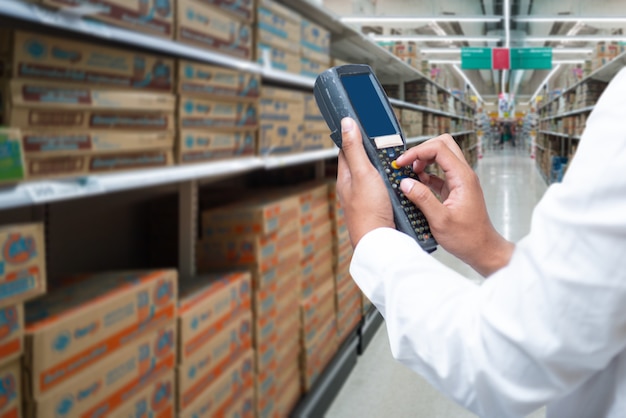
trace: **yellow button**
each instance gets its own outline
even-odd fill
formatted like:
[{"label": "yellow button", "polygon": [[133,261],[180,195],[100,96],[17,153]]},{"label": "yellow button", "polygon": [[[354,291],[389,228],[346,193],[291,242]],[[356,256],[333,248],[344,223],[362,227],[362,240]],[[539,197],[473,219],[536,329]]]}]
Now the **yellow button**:
[{"label": "yellow button", "polygon": [[400,168],[400,167],[395,160],[393,161],[392,161],[391,165],[395,170],[396,168],[396,170]]}]

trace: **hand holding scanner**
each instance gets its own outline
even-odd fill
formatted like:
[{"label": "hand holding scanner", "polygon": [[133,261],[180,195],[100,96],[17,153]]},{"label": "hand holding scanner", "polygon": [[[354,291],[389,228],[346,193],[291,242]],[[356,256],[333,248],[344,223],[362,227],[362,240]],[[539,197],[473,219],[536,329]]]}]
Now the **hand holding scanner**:
[{"label": "hand holding scanner", "polygon": [[364,147],[370,161],[382,177],[390,196],[396,228],[414,238],[425,251],[430,252],[436,250],[437,244],[432,235],[427,221],[423,214],[400,190],[400,181],[407,176],[420,181],[410,166],[400,167],[395,164],[395,160],[406,150],[406,141],[387,97],[378,80],[368,65],[346,65],[326,70],[317,77],[314,87],[314,95],[318,106],[331,132],[331,138],[338,147],[342,147],[341,121],[345,116],[355,120],[361,131]]}]

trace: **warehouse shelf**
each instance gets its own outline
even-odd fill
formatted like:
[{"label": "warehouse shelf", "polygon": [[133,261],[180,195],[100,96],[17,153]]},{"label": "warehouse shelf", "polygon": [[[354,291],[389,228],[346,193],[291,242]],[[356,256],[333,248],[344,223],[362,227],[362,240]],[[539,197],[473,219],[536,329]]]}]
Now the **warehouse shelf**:
[{"label": "warehouse shelf", "polygon": [[581,80],[566,89],[558,95],[549,100],[538,109],[539,112],[554,101],[558,99],[568,92],[573,90],[580,85],[588,81],[592,80],[608,82],[626,65],[626,52],[623,52],[608,63],[592,72],[592,73],[585,77]]},{"label": "warehouse shelf", "polygon": [[544,117],[543,120],[557,119],[575,115],[583,113],[590,112],[594,109],[595,106],[589,106],[583,108],[577,109],[560,114],[559,115],[549,116]]},{"label": "warehouse shelf", "polygon": [[290,155],[262,157],[263,167],[268,170],[277,168],[314,162],[338,156],[338,148],[335,147],[331,149],[326,149]]},{"label": "warehouse shelf", "polygon": [[421,111],[423,112],[430,113],[440,116],[445,116],[457,119],[468,120],[473,120],[473,118],[451,113],[435,109],[430,108],[423,106],[407,102],[402,101],[397,99],[390,98],[390,104],[403,108]]},{"label": "warehouse shelf", "polygon": [[571,136],[567,134],[563,133],[556,132],[543,130],[538,131],[543,134],[560,137],[565,138],[570,138]]}]

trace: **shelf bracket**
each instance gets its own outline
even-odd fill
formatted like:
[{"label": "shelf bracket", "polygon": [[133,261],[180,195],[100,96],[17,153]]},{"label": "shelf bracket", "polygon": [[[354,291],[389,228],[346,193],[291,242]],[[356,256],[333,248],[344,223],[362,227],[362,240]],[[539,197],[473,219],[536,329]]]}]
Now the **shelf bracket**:
[{"label": "shelf bracket", "polygon": [[178,203],[179,209],[179,244],[178,248],[179,254],[179,277],[182,279],[188,279],[196,276],[196,269],[195,248],[198,224],[198,185],[196,180],[191,180],[179,183]]}]

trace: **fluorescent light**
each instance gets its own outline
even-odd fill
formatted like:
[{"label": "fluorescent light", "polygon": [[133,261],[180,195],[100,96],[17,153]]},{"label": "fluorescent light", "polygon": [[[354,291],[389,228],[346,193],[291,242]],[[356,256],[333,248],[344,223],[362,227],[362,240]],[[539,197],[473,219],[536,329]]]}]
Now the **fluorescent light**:
[{"label": "fluorescent light", "polygon": [[504,0],[504,14],[505,36],[505,43],[504,47],[509,49],[510,45],[510,0]]},{"label": "fluorescent light", "polygon": [[341,17],[340,21],[344,23],[415,23],[438,22],[498,22],[502,20],[502,16],[490,16],[486,15],[482,16],[467,16],[445,15],[439,15],[437,16],[357,16]]},{"label": "fluorescent light", "polygon": [[508,73],[508,69],[507,71],[506,69],[502,71],[501,84],[501,92],[504,93],[507,91],[505,89],[506,85],[506,80]]},{"label": "fluorescent light", "polygon": [[593,49],[589,48],[554,48],[553,47],[552,52],[553,55],[558,54],[589,54],[593,52]]},{"label": "fluorescent light", "polygon": [[470,42],[499,42],[502,38],[498,36],[456,36],[452,35],[444,36],[430,36],[426,35],[422,36],[419,35],[415,36],[400,36],[402,35],[394,36],[369,35],[369,38],[375,41],[380,41],[384,42],[391,41],[403,41],[426,42],[458,41],[459,42],[465,41]]},{"label": "fluorescent light", "polygon": [[553,65],[568,64],[580,64],[585,62],[585,60],[583,59],[573,59],[571,60],[554,60],[552,61]]},{"label": "fluorescent light", "polygon": [[543,87],[556,72],[560,69],[560,65],[557,65],[556,67],[551,70],[551,71],[546,77],[539,85],[537,89],[533,95],[531,97],[530,101],[533,101],[535,98],[539,93]]},{"label": "fluorescent light", "polygon": [[622,35],[615,36],[591,35],[579,35],[575,36],[531,36],[522,38],[523,41],[530,42],[599,42],[606,41],[604,42],[619,41],[626,41],[626,36]]},{"label": "fluorescent light", "polygon": [[423,54],[443,54],[454,53],[458,54],[462,52],[460,48],[424,48],[419,51]]},{"label": "fluorescent light", "polygon": [[470,87],[474,92],[480,102],[483,102],[483,99],[469,79],[465,74],[457,65],[453,65],[453,67],[460,75],[463,79]]},{"label": "fluorescent light", "polygon": [[582,17],[584,16],[560,15],[553,16],[516,16],[511,18],[518,22],[582,22],[591,23],[589,22],[602,23],[626,22],[626,16],[598,16],[594,17],[590,16]]},{"label": "fluorescent light", "polygon": [[443,59],[439,60],[435,59],[436,60],[428,60],[429,63],[436,64],[456,64],[460,65],[461,64],[461,60],[447,60]]}]

